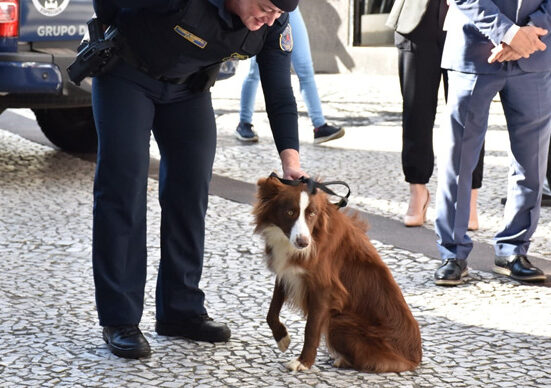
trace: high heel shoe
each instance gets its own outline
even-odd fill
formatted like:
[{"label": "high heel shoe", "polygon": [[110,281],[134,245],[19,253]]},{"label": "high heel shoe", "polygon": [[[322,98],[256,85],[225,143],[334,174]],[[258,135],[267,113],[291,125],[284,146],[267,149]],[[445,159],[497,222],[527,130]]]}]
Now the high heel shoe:
[{"label": "high heel shoe", "polygon": [[421,212],[413,215],[406,214],[403,221],[405,226],[410,227],[422,226],[426,220],[426,215],[429,203],[430,203],[430,194],[428,190],[427,191],[427,196],[426,201],[422,208]]}]

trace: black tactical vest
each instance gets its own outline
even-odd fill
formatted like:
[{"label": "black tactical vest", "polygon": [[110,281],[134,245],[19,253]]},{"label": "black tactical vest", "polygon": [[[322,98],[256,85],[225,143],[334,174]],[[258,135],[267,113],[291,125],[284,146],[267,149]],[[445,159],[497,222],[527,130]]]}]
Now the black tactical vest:
[{"label": "black tactical vest", "polygon": [[[257,31],[249,31],[237,16],[233,16],[233,26],[229,27],[219,15],[219,9],[207,0],[182,0],[180,9],[172,12],[156,12],[149,9],[123,9],[119,12],[116,23],[134,54],[145,64],[150,74],[160,76],[165,75],[185,77],[207,68],[211,68],[230,58],[245,59],[258,54],[262,49],[270,27],[265,25]],[[280,25],[288,20],[286,16],[276,23]]]}]

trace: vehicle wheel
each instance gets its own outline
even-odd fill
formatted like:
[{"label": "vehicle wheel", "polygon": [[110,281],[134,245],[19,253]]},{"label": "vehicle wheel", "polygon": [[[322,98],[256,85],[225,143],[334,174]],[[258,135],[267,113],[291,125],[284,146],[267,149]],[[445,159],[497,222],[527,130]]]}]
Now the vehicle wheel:
[{"label": "vehicle wheel", "polygon": [[67,152],[84,153],[91,153],[97,151],[97,136],[91,107],[81,107],[79,108],[34,109],[33,109],[39,126],[47,138],[55,145]]}]

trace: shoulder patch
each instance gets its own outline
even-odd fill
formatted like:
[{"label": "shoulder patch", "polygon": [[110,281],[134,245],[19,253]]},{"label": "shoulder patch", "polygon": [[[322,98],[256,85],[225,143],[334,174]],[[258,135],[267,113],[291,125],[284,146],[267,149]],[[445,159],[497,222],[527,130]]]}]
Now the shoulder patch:
[{"label": "shoulder patch", "polygon": [[281,50],[287,52],[292,52],[293,46],[293,42],[291,25],[288,23],[283,32],[280,34],[279,43]]}]

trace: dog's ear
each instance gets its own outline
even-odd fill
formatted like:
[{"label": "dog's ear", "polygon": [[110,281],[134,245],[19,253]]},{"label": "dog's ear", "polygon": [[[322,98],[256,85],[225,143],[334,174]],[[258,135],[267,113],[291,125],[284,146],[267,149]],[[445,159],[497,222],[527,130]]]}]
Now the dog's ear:
[{"label": "dog's ear", "polygon": [[258,199],[262,201],[266,201],[272,199],[279,191],[282,184],[276,177],[269,177],[267,178],[262,178],[258,180],[257,185],[258,186],[257,195]]},{"label": "dog's ear", "polygon": [[327,200],[325,193],[320,193],[318,190],[318,194],[314,197],[317,202],[318,211],[318,215],[316,220],[316,224],[314,226],[314,234],[323,233],[321,234],[326,235],[328,231],[329,213],[328,215],[329,206],[332,206]]}]

